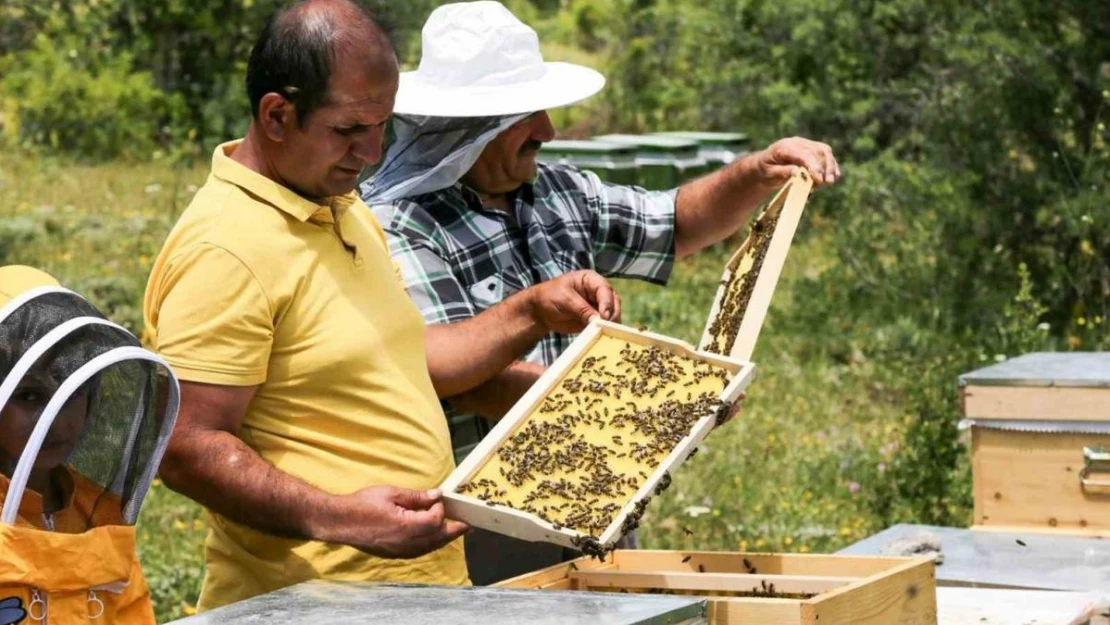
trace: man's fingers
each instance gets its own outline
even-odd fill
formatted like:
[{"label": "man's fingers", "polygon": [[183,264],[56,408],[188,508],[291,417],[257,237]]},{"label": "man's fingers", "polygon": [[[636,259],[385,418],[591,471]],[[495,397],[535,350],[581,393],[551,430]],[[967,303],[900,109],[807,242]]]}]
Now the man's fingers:
[{"label": "man's fingers", "polygon": [[742,403],[747,397],[746,392],[741,392],[731,406],[729,411],[721,425],[731,422],[742,410]]},{"label": "man's fingers", "polygon": [[418,536],[409,541],[408,546],[398,557],[406,559],[415,558],[442,548],[467,533],[470,527],[465,524],[457,521],[449,521],[436,527],[434,533]]},{"label": "man's fingers", "polygon": [[826,176],[824,161],[814,151],[806,149],[799,159],[809,172],[818,185],[825,183],[825,174]]},{"label": "man's fingers", "polygon": [[431,551],[440,548],[466,534],[469,530],[469,526],[461,522],[452,520],[448,520],[436,527],[435,533],[426,537],[427,544],[426,551]]},{"label": "man's fingers", "polygon": [[619,323],[621,319],[621,313],[622,309],[621,304],[621,298],[614,291],[614,297],[613,312],[610,321],[617,322]]},{"label": "man's fingers", "polygon": [[593,284],[593,295],[597,310],[603,319],[611,321],[614,317],[614,310],[617,306],[616,299],[616,294],[607,280],[597,274],[592,274],[589,279]]},{"label": "man's fingers", "polygon": [[440,491],[434,489],[432,490],[420,491],[408,489],[397,488],[392,494],[392,499],[395,504],[400,507],[409,510],[426,510],[432,507],[440,501],[441,495]]},{"label": "man's fingers", "polygon": [[589,301],[577,294],[576,293],[568,303],[568,307],[578,324],[583,327],[589,324],[595,316],[602,316],[603,319],[606,318],[599,310],[593,307]]},{"label": "man's fingers", "polygon": [[470,529],[468,525],[462,522],[448,519],[444,525],[444,534],[447,542],[450,542],[461,536],[465,535]]},{"label": "man's fingers", "polygon": [[833,155],[831,148],[827,145],[821,144],[824,161],[824,166],[825,176],[824,181],[827,185],[835,182],[837,177],[836,171],[837,171],[836,161]]},{"label": "man's fingers", "polygon": [[764,166],[767,183],[780,184],[785,182],[793,172],[787,173],[786,169],[793,165],[806,168],[816,186],[830,184],[837,181],[840,176],[839,166],[836,160],[831,147],[827,144],[798,137],[780,140],[767,151],[767,161]]},{"label": "man's fingers", "polygon": [[776,186],[784,183],[792,177],[799,167],[793,165],[773,165],[766,168],[766,177],[767,181]]},{"label": "man's fingers", "polygon": [[404,521],[412,535],[418,537],[429,537],[440,531],[446,519],[445,509],[442,503],[438,503],[426,510],[403,510],[402,514]]},{"label": "man's fingers", "polygon": [[599,314],[605,319],[610,319],[613,313],[613,300],[615,293],[610,284],[603,276],[591,270],[581,270],[580,279],[577,290],[579,294],[593,302]]}]

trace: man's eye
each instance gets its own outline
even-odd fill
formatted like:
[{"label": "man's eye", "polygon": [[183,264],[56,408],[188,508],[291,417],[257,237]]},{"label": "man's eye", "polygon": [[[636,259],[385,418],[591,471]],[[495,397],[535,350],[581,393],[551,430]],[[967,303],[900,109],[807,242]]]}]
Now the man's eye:
[{"label": "man's eye", "polygon": [[336,132],[342,136],[350,136],[355,134],[366,128],[362,125],[354,125],[356,126],[340,127],[335,128]]},{"label": "man's eye", "polygon": [[25,389],[21,390],[17,390],[13,395],[13,398],[20,403],[33,404],[43,403],[45,400],[45,394],[36,390]]}]

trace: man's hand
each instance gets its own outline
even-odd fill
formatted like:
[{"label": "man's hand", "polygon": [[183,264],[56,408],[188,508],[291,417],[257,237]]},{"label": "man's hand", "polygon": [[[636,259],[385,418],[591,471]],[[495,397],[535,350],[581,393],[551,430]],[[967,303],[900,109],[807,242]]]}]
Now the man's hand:
[{"label": "man's hand", "polygon": [[770,187],[778,187],[786,183],[798,167],[803,167],[809,172],[816,186],[834,183],[840,178],[839,166],[829,145],[799,137],[792,137],[779,140],[759,153],[758,170],[761,175],[763,185]]},{"label": "man's hand", "polygon": [[723,240],[741,228],[761,204],[792,177],[799,168],[807,170],[816,186],[833,183],[840,178],[840,168],[828,144],[795,137],[780,140],[765,149],[748,155],[713,173],[691,181],[680,187],[676,200],[675,252],[677,257],[682,258]]},{"label": "man's hand", "polygon": [[238,437],[245,413],[258,388],[181,382],[181,412],[160,470],[164,483],[230,520],[276,536],[348,544],[369,553],[385,557],[410,558],[438,549],[466,531],[464,524],[446,520],[439,491],[416,491],[379,485],[343,495],[328,493],[270,464]]},{"label": "man's hand", "polygon": [[335,514],[323,514],[315,533],[325,541],[346,544],[378,557],[402,559],[411,559],[439,549],[466,533],[468,526],[460,522],[447,519],[439,490],[419,491],[388,486],[373,486],[342,497]]},{"label": "man's hand", "polygon": [[737,398],[732,404],[727,415],[716,427],[720,427],[732,421],[741,411],[742,403],[747,397],[746,393],[741,392]]},{"label": "man's hand", "polygon": [[533,317],[550,332],[569,334],[579,332],[597,315],[604,320],[619,321],[621,312],[620,300],[607,280],[598,273],[587,269],[568,273],[554,279],[535,286],[530,289]]}]

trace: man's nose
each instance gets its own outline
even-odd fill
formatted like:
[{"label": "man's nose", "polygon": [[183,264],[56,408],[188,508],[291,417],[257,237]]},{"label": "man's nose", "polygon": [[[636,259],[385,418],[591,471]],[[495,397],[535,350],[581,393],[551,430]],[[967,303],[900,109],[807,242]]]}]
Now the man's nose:
[{"label": "man's nose", "polygon": [[533,116],[532,121],[532,129],[531,138],[540,142],[547,142],[555,139],[556,131],[552,121],[547,111],[540,111]]},{"label": "man's nose", "polygon": [[365,165],[375,165],[381,160],[383,151],[384,127],[375,127],[354,141],[351,152],[357,158]]}]

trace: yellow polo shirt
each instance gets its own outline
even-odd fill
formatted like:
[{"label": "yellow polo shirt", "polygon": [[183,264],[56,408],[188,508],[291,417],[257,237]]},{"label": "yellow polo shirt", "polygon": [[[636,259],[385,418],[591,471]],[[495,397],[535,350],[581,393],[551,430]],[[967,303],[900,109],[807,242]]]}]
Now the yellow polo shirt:
[{"label": "yellow polo shirt", "polygon": [[[210,176],[172,230],[153,268],[146,291],[144,314],[155,347],[182,380],[223,385],[260,385],[245,417],[239,437],[275,467],[330,493],[343,494],[376,484],[426,490],[438,486],[454,467],[447,424],[426,368],[423,319],[398,281],[382,230],[356,194],[331,199],[330,207],[316,204],[230,159],[237,141],[216,148]],[[380,559],[346,546],[274,537],[233,522],[209,510],[205,553],[207,569],[200,601],[200,609],[209,609],[310,579],[319,578],[445,584],[469,584],[461,539],[436,552],[411,560]]]}]

